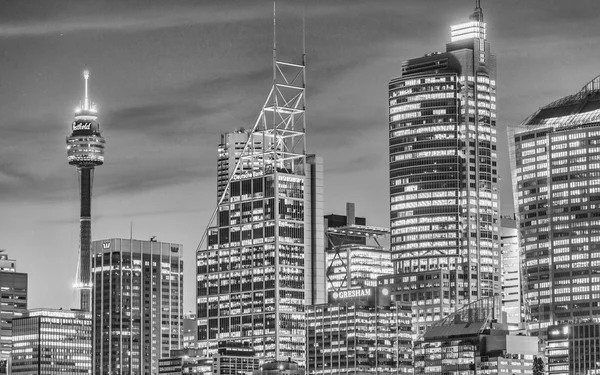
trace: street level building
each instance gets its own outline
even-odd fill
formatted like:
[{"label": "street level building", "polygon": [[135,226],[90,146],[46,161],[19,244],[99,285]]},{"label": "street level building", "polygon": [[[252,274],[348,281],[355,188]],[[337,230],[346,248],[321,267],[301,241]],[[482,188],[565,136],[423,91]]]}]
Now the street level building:
[{"label": "street level building", "polygon": [[[207,349],[209,357],[217,354],[219,343],[250,345],[262,363],[290,358],[302,364],[305,359],[305,305],[325,302],[326,297],[323,210],[323,168],[321,159],[306,154],[304,103],[305,87],[304,83],[305,71],[304,62],[285,62],[278,60],[274,51],[273,86],[254,126],[249,131],[246,143],[237,157],[239,162],[230,172],[220,195],[214,212],[197,252],[197,311],[199,344]],[[234,144],[225,148],[234,151]],[[269,140],[260,144],[256,139]],[[224,141],[233,138],[225,136]]]},{"label": "street level building", "polygon": [[27,311],[28,293],[28,274],[16,272],[16,260],[8,258],[8,255],[4,253],[4,250],[0,250],[0,374],[10,373],[11,350],[13,333],[12,328],[13,319],[19,318],[25,315]]},{"label": "street level building", "polygon": [[410,309],[404,310],[393,301],[388,287],[359,288],[329,292],[329,304],[307,306],[307,374],[315,375],[320,374],[405,374],[412,373],[411,352],[411,317]]},{"label": "street level building", "polygon": [[91,313],[78,310],[36,309],[31,311],[24,317],[13,319],[13,336],[12,375],[52,375],[56,374],[85,375],[91,374],[92,368],[92,326]]},{"label": "street level building", "polygon": [[506,315],[506,321],[510,330],[517,330],[523,327],[522,321],[521,276],[521,263],[517,224],[516,220],[511,217],[501,217],[501,251],[502,259],[501,263],[502,277],[502,309]]},{"label": "street level building", "polygon": [[600,321],[596,318],[592,319],[584,320],[550,326],[547,330],[547,337],[546,354],[547,362],[546,366],[548,375],[587,375],[600,374]]},{"label": "street level building", "polygon": [[173,243],[114,238],[92,242],[92,255],[94,354],[94,374],[157,374],[159,370],[159,359],[168,356],[171,350],[182,348],[183,312],[183,274],[182,245]]},{"label": "street level building", "polygon": [[524,300],[530,331],[545,337],[548,326],[589,318],[600,314],[600,77],[596,77],[575,94],[564,97],[541,108],[520,124],[509,129],[510,154],[515,210],[518,214],[521,246],[524,252],[523,267],[525,290]]},{"label": "street level building", "polygon": [[424,334],[415,341],[414,354],[414,374],[440,375],[445,374],[467,375],[484,374],[532,374],[534,356],[538,355],[538,338],[533,336],[511,335],[507,325],[502,321],[501,302],[499,297],[492,297],[477,301],[433,324]]},{"label": "street level building", "polygon": [[84,100],[75,112],[75,118],[71,125],[72,133],[66,140],[67,146],[67,160],[69,164],[77,167],[79,179],[80,209],[79,261],[77,271],[77,279],[75,287],[79,292],[80,302],[80,309],[91,312],[91,291],[92,287],[90,266],[91,262],[90,254],[91,248],[91,220],[92,186],[95,167],[100,166],[104,163],[105,140],[102,135],[98,121],[98,114],[95,104],[89,99],[88,86],[89,73],[86,69],[84,73]]},{"label": "street level building", "polygon": [[326,253],[327,265],[327,291],[336,291],[355,288],[377,287],[377,277],[392,274],[393,270],[390,251],[382,247],[380,240],[390,235],[387,228],[374,227],[356,223],[357,220],[366,223],[365,218],[354,218],[354,203],[347,203],[347,215],[329,215],[325,217],[327,245]]},{"label": "street level building", "polygon": [[498,167],[496,117],[496,57],[492,54],[479,1],[468,22],[451,27],[451,42],[446,45],[446,52],[437,52],[402,62],[402,75],[389,82],[389,124],[391,248],[398,289],[394,293],[399,295],[399,299],[413,305],[414,334],[422,334],[434,322],[475,301],[501,293],[500,268],[500,218],[498,208]]}]

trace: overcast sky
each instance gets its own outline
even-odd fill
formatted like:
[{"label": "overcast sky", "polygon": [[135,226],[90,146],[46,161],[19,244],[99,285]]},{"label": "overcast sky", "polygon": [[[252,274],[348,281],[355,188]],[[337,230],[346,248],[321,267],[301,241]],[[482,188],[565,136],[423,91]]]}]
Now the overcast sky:
[{"label": "overcast sky", "polygon": [[[132,222],[134,238],[183,243],[185,258],[185,309],[194,309],[194,252],[216,202],[216,148],[221,133],[252,126],[271,85],[272,1],[54,0],[1,0],[0,5],[0,244],[18,263],[18,271],[29,272],[30,307],[74,307],[74,283],[78,243],[78,194],[76,169],[66,163],[65,137],[69,134],[74,109],[82,96],[82,69],[91,70],[90,88],[92,100],[97,103],[106,142],[106,163],[95,171],[93,210],[93,240],[128,236]],[[399,75],[401,61],[445,49],[451,25],[465,21],[473,11],[475,0],[306,0],[307,87],[307,151],[323,156],[325,164],[326,213],[343,213],[346,201],[356,202],[358,215],[366,216],[371,225],[388,226],[387,81]],[[492,50],[498,57],[498,112],[502,182],[503,214],[513,214],[504,127],[519,123],[539,107],[577,90],[600,73],[599,2],[595,0],[482,0]],[[301,53],[301,1],[278,1],[278,49],[282,57],[292,59]]]}]

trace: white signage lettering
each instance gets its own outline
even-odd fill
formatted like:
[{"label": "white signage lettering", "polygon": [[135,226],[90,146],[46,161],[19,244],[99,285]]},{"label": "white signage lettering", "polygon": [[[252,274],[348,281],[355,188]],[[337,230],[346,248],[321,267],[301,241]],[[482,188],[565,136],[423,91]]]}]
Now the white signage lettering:
[{"label": "white signage lettering", "polygon": [[90,122],[73,122],[72,126],[72,130],[74,131],[81,130],[90,130],[92,125],[92,123]]},{"label": "white signage lettering", "polygon": [[372,295],[372,289],[356,289],[352,290],[348,290],[344,291],[336,292],[333,293],[333,298],[336,299],[356,298],[357,297],[368,297]]}]

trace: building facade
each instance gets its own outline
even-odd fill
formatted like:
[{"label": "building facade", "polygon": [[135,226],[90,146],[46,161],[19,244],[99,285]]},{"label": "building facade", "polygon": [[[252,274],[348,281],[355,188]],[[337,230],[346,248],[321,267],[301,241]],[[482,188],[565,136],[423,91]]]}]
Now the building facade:
[{"label": "building facade", "polygon": [[28,275],[24,273],[20,273],[16,271],[16,261],[8,258],[7,254],[0,250],[0,374],[9,373],[10,369],[12,338],[12,323],[14,319],[19,318],[25,315],[27,311],[28,293]]},{"label": "building facade", "polygon": [[353,288],[376,287],[378,276],[393,274],[393,269],[391,259],[391,253],[388,249],[384,249],[380,241],[389,236],[389,229],[377,227],[367,226],[365,218],[356,218],[354,214],[354,203],[347,203],[347,216],[333,214],[325,216],[327,246],[326,250],[327,272],[327,288],[328,292]]},{"label": "building facade", "polygon": [[546,368],[549,375],[591,375],[600,373],[600,321],[596,318],[587,320],[561,324],[548,327],[547,332],[546,358],[547,360]]},{"label": "building facade", "polygon": [[600,85],[600,78],[596,77],[577,93],[553,102],[537,111],[518,126],[509,128],[509,136],[515,210],[518,214],[521,247],[524,251],[523,269],[525,288],[524,300],[530,330],[545,337],[548,326],[600,315],[600,202]]},{"label": "building facade", "polygon": [[159,370],[159,359],[169,355],[171,349],[179,349],[182,345],[183,313],[183,273],[182,244],[114,238],[92,242],[92,275],[93,285],[94,373],[103,374],[115,373],[124,374],[157,374]]},{"label": "building facade", "polygon": [[425,374],[431,375],[454,374],[468,375],[473,374],[532,374],[534,357],[538,355],[538,337],[519,335],[511,335],[507,325],[502,321],[501,302],[499,297],[492,297],[477,301],[435,323],[415,342],[414,351],[414,375]]},{"label": "building facade", "polygon": [[92,373],[92,326],[91,313],[78,310],[36,309],[30,311],[27,316],[14,319],[13,328],[12,375],[51,375],[56,374],[87,375]]},{"label": "building facade", "polygon": [[[400,276],[400,299],[413,304],[415,334],[422,334],[428,326],[459,308],[479,299],[493,296],[501,292],[500,273],[500,257],[496,112],[496,57],[491,53],[482,9],[478,6],[468,22],[451,27],[451,42],[446,45],[446,52],[432,54],[402,62],[402,75],[389,82],[389,133],[391,216],[391,250],[396,274]],[[416,288],[425,281],[436,279],[441,281],[440,288]]]},{"label": "building facade", "polygon": [[[300,363],[305,361],[305,305],[324,302],[326,297],[323,213],[323,168],[321,159],[307,154],[305,137],[306,125],[304,109],[305,77],[304,60],[300,63],[278,61],[274,50],[273,86],[253,128],[249,132],[246,143],[241,150],[235,167],[229,171],[227,181],[197,252],[197,298],[198,340],[207,350],[210,356],[217,354],[219,343],[250,345],[262,363],[290,358]],[[255,139],[270,140],[260,144]],[[236,149],[232,144],[225,149]]]},{"label": "building facade", "polygon": [[411,355],[404,351],[410,351],[411,321],[410,310],[404,310],[393,301],[388,287],[357,288],[330,292],[328,304],[307,306],[307,374],[344,374],[348,375],[367,374],[397,374],[412,373]]},{"label": "building facade", "polygon": [[[222,134],[220,142],[218,146],[217,171],[217,200],[224,196],[224,201],[228,201],[229,193],[226,188],[230,175],[234,172],[239,161],[249,140],[253,139],[247,147],[251,147],[254,152],[261,152],[264,143],[268,145],[270,141],[264,139],[261,134],[254,134],[248,129],[241,128],[231,132]],[[250,171],[259,166],[255,163],[253,163],[246,159],[239,166],[240,170]]]},{"label": "building facade", "polygon": [[519,329],[522,325],[522,304],[521,263],[517,224],[516,220],[511,217],[501,217],[501,251],[502,259],[501,263],[502,279],[502,304],[503,312],[506,313],[506,322],[511,330]]},{"label": "building facade", "polygon": [[88,94],[88,83],[89,73],[86,69],[84,73],[85,90],[83,103],[76,109],[75,118],[71,125],[72,133],[66,140],[67,146],[67,160],[69,164],[77,167],[79,177],[80,211],[79,258],[77,273],[77,280],[75,286],[79,293],[81,310],[91,311],[91,292],[92,286],[90,269],[91,261],[90,255],[91,247],[91,220],[92,186],[95,167],[100,166],[104,163],[104,156],[105,140],[102,135],[98,121],[98,115],[96,107],[90,100]]},{"label": "building facade", "polygon": [[305,371],[296,363],[290,360],[286,361],[276,361],[268,363],[263,365],[261,369],[256,371],[252,372],[252,375],[305,375]]}]

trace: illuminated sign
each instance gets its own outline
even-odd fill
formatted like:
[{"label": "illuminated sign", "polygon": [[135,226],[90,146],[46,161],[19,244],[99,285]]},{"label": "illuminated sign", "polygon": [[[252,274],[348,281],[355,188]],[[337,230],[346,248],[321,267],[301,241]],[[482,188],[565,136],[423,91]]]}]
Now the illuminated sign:
[{"label": "illuminated sign", "polygon": [[261,171],[257,172],[248,172],[238,175],[234,175],[232,178],[232,180],[239,180],[254,177],[258,177],[263,175],[263,172]]},{"label": "illuminated sign", "polygon": [[109,242],[104,242],[102,245],[103,249],[109,249],[111,245],[111,243]]},{"label": "illuminated sign", "polygon": [[550,340],[555,339],[553,340],[562,339],[568,339],[569,335],[569,326],[567,325],[555,325],[557,326],[552,326],[548,327],[548,335]]},{"label": "illuminated sign", "polygon": [[333,299],[344,299],[353,298],[368,297],[372,296],[372,289],[351,289],[353,290],[348,290],[336,292],[335,291],[332,295]]},{"label": "illuminated sign", "polygon": [[73,131],[84,130],[91,130],[92,124],[92,122],[82,122],[74,121],[72,124],[72,129]]}]

